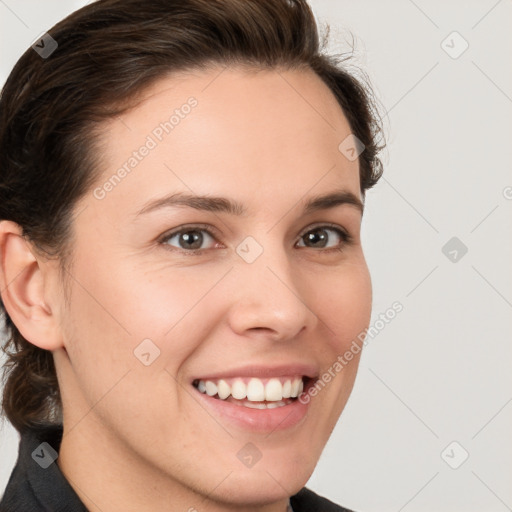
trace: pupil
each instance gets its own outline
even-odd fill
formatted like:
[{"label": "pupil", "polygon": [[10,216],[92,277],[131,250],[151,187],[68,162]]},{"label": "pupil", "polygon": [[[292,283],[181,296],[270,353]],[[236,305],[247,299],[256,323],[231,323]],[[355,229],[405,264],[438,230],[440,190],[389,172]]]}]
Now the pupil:
[{"label": "pupil", "polygon": [[[313,242],[314,243],[319,240],[325,242],[326,240],[326,238],[325,231],[320,229],[319,230],[309,233],[307,237],[309,241]],[[325,243],[321,246],[324,247]]]},{"label": "pupil", "polygon": [[[191,244],[186,248],[191,248],[195,249],[200,247],[201,245],[202,240],[202,236],[199,232],[195,231],[188,231],[190,232],[183,233],[182,236],[182,240],[184,240],[186,244]],[[194,244],[195,241],[196,243],[194,247],[190,247]],[[198,241],[200,242],[198,244],[197,241]]]}]

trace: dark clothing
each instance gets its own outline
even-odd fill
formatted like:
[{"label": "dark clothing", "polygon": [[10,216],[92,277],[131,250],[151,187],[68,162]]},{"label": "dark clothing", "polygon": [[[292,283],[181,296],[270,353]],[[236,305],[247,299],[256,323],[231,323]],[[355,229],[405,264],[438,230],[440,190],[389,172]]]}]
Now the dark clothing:
[{"label": "dark clothing", "polygon": [[[0,512],[89,512],[87,510],[54,461],[57,457],[63,432],[61,426],[48,426],[37,431],[32,431],[21,436],[18,458],[9,480],[3,497],[0,503]],[[295,495],[289,499],[294,512],[350,512],[304,487]]]},{"label": "dark clothing", "polygon": [[21,436],[18,458],[9,480],[0,505],[0,512],[88,512],[86,508],[81,501],[60,470],[56,463],[52,463],[45,469],[41,465],[45,465],[55,458],[47,447],[37,448],[45,442],[58,452],[62,435],[62,428],[49,427],[38,431],[32,431]]}]

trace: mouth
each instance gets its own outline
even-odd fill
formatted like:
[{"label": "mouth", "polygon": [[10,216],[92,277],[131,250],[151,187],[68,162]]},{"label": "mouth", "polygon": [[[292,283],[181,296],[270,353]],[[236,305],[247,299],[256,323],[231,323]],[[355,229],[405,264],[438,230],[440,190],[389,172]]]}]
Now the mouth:
[{"label": "mouth", "polygon": [[293,428],[301,428],[308,416],[312,401],[310,396],[305,396],[319,378],[319,368],[314,364],[299,362],[291,362],[278,365],[259,364],[253,363],[242,367],[227,369],[215,374],[196,376],[190,381],[196,401],[214,417],[229,427],[241,428],[245,431],[268,433]]},{"label": "mouth", "polygon": [[248,377],[240,377],[212,379],[194,379],[192,384],[198,392],[214,399],[245,408],[262,410],[279,408],[288,406],[298,401],[298,397],[312,386],[315,379],[304,375],[286,375],[277,377],[266,378]]}]

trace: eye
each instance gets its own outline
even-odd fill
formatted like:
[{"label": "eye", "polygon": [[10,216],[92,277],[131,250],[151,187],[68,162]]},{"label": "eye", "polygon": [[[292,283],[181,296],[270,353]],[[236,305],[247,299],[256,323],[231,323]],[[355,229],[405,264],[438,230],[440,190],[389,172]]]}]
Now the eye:
[{"label": "eye", "polygon": [[[340,228],[338,227],[327,225],[321,225],[315,227],[302,235],[300,241],[304,240],[308,243],[313,245],[299,245],[299,247],[310,247],[314,249],[343,250],[344,246],[345,245],[350,242],[351,238],[349,234]],[[336,241],[338,238],[338,242],[331,246],[328,245],[332,237]],[[334,233],[336,236],[329,235],[329,233]]]},{"label": "eye", "polygon": [[[172,250],[177,249],[183,253],[191,255],[201,253],[205,251],[219,246],[216,238],[209,227],[203,226],[182,226],[180,229],[165,235],[160,239],[160,243],[166,246],[170,246]],[[345,246],[351,242],[351,237],[348,233],[338,226],[326,225],[321,225],[311,228],[300,236],[299,242],[304,240],[306,244],[297,244],[298,247],[303,247],[327,251],[341,251]],[[334,244],[330,243],[333,238]],[[209,247],[204,245],[210,243]]]},{"label": "eye", "polygon": [[[167,235],[159,241],[164,244],[172,246],[185,251],[195,253],[209,248],[202,245],[209,240],[215,241],[215,238],[211,232],[207,229],[202,227],[197,226],[195,227],[184,228]],[[177,245],[170,243],[174,238]]]}]

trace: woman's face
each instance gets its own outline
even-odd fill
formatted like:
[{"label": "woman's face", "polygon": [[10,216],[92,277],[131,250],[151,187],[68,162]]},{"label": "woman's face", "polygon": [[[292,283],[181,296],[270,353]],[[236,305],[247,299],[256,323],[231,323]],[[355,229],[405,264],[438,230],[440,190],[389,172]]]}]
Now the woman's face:
[{"label": "woman's face", "polygon": [[[297,492],[308,480],[352,390],[360,354],[336,371],[332,369],[370,321],[371,284],[360,241],[361,200],[358,162],[342,143],[350,133],[349,125],[329,88],[311,71],[261,71],[256,73],[221,67],[162,79],[146,92],[137,107],[104,126],[101,179],[75,209],[74,261],[69,269],[70,299],[60,319],[65,347],[54,352],[62,389],[65,431],[62,447],[94,446],[94,459],[98,467],[116,468],[135,489],[147,481],[194,492],[225,503],[272,502]],[[307,403],[278,398],[298,389],[294,379],[305,377],[306,387],[331,369],[331,377]],[[306,209],[305,205],[321,196],[339,193],[341,200]],[[248,394],[250,399],[219,398],[217,393]],[[267,391],[271,407],[260,402]],[[235,201],[244,212],[226,206]],[[204,196],[208,199],[185,199],[189,196]]]}]

